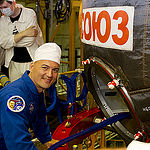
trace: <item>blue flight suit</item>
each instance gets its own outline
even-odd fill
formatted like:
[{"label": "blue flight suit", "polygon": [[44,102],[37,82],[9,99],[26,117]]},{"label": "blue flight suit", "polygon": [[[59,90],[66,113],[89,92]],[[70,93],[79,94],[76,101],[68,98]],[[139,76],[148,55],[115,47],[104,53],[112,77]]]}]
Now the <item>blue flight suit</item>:
[{"label": "blue flight suit", "polygon": [[[36,86],[34,84],[28,75],[29,71],[26,71],[23,76],[19,79],[11,83],[0,90],[0,150],[37,150],[37,148],[36,148],[31,140],[31,135],[28,130],[31,126],[33,130],[35,135],[38,139],[39,139],[41,143],[45,143],[51,140],[51,136],[48,123],[46,121],[46,110],[44,102],[44,97],[43,93],[38,93]],[[11,106],[11,102],[12,102],[16,105]]]}]

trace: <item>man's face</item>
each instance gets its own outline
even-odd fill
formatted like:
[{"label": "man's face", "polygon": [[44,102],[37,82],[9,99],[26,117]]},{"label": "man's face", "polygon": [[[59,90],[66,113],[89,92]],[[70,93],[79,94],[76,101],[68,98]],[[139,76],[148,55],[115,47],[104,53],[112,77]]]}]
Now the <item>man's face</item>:
[{"label": "man's face", "polygon": [[[0,8],[2,11],[2,13],[5,8],[5,10],[9,8],[10,8],[11,11],[14,11],[15,9],[15,2],[10,3],[5,0],[1,5],[0,3]],[[5,12],[5,11],[4,10],[4,12]],[[4,15],[5,15],[5,14],[4,13]]]},{"label": "man's face", "polygon": [[14,101],[10,101],[9,106],[13,109],[15,105],[15,102]]},{"label": "man's face", "polygon": [[11,4],[6,1],[5,1],[1,4],[0,5],[0,9],[7,8],[11,6]]},{"label": "man's face", "polygon": [[41,61],[33,62],[31,63],[30,67],[30,71],[29,76],[32,80],[36,86],[38,90],[38,92],[42,92],[44,89],[48,88],[56,81],[59,70],[59,64],[53,61],[47,60],[39,60]]}]

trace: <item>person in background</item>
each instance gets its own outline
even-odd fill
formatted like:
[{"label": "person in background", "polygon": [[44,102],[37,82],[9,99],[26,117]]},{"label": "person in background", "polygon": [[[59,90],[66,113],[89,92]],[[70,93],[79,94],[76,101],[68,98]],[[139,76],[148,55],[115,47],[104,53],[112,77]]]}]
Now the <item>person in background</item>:
[{"label": "person in background", "polygon": [[16,4],[15,0],[0,0],[0,9],[3,14],[4,15],[0,17],[0,45],[4,50],[5,48],[5,65],[8,69],[9,74],[9,78],[12,82],[22,76],[25,71],[25,70],[29,69],[29,65],[30,63],[33,59],[35,51],[38,47],[44,43],[41,30],[37,22],[37,19],[36,14],[33,9],[26,8],[19,4]]},{"label": "person in background", "polygon": [[55,43],[45,43],[36,50],[34,58],[30,65],[30,71],[26,71],[21,78],[9,84],[0,90],[0,150],[37,150],[34,144],[31,140],[31,135],[28,130],[31,126],[35,135],[39,140],[42,143],[48,148],[53,144],[57,142],[57,140],[53,140],[50,133],[49,126],[46,120],[46,110],[44,102],[44,96],[43,91],[48,88],[56,81],[59,70],[59,67],[61,55],[61,50],[59,46]]},{"label": "person in background", "polygon": [[10,81],[6,75],[2,72],[2,67],[4,63],[4,52],[5,54],[4,48],[3,50],[0,46],[0,89],[4,87],[5,86],[10,83]]},{"label": "person in background", "polygon": [[4,63],[4,59],[5,55],[4,52],[4,48],[3,50],[0,46],[0,71],[1,73],[1,68]]}]

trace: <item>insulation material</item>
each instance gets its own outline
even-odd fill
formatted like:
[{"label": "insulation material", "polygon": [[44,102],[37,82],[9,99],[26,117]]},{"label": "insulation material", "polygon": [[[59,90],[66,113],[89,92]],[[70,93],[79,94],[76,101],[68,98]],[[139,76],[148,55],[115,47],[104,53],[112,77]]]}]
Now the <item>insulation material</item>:
[{"label": "insulation material", "polygon": [[150,52],[149,48],[150,42],[150,33],[149,35],[150,27],[150,14],[149,1],[133,0],[124,1],[120,0],[88,0],[83,0],[83,8],[82,31],[82,37],[81,39],[84,44],[84,59],[88,58],[91,56],[96,56],[101,57],[116,67],[120,66],[129,81],[131,86],[131,90],[136,90],[141,89],[148,88],[150,84],[150,66],[149,68],[150,60]]},{"label": "insulation material", "polygon": [[[150,130],[150,119],[146,116],[150,115],[150,45],[150,0],[142,1],[144,0],[83,0],[81,38],[83,44],[83,48],[84,60],[89,59],[96,57],[97,61],[85,65],[85,71],[88,79],[89,89],[93,95],[97,103],[103,111],[106,117],[109,117],[114,114],[120,112],[126,111],[126,105],[131,113],[134,120],[128,120],[128,123],[122,122],[125,129],[120,129],[123,127],[120,125],[116,126],[115,128],[122,137],[126,139],[127,143],[132,139],[134,134],[140,130],[144,130],[146,136],[142,138],[145,142],[150,135],[149,128]],[[123,94],[121,98],[118,92],[122,87],[113,87],[112,90],[105,85],[112,82],[113,78],[109,75],[111,68],[115,73],[114,77],[116,74],[121,80],[127,91]],[[100,64],[101,61],[103,61],[105,65]],[[127,97],[125,93],[130,93]],[[132,134],[125,134],[129,132]],[[125,103],[124,105],[123,100]]]}]

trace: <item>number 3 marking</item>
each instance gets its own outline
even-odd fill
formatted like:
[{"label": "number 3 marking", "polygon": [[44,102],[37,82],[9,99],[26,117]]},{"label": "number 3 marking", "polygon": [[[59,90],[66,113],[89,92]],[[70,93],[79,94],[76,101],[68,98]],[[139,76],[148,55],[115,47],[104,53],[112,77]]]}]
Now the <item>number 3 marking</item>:
[{"label": "number 3 marking", "polygon": [[121,11],[117,11],[114,15],[113,19],[118,20],[119,16],[120,17],[122,18],[122,22],[119,24],[118,25],[118,30],[121,30],[122,32],[122,37],[120,38],[116,35],[112,35],[113,40],[116,44],[121,45],[125,44],[127,42],[129,35],[129,31],[127,27],[126,26],[128,22],[128,15],[125,11],[119,10]]}]

